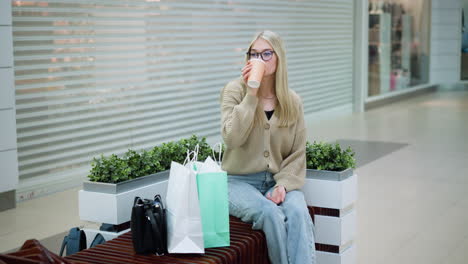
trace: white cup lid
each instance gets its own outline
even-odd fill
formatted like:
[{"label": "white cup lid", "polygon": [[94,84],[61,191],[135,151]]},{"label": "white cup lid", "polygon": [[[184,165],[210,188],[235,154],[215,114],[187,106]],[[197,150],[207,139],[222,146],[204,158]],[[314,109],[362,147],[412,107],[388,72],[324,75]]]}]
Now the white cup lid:
[{"label": "white cup lid", "polygon": [[254,58],[249,60],[250,61],[255,61],[253,60],[260,61],[265,64],[266,64],[266,62],[259,58]]}]

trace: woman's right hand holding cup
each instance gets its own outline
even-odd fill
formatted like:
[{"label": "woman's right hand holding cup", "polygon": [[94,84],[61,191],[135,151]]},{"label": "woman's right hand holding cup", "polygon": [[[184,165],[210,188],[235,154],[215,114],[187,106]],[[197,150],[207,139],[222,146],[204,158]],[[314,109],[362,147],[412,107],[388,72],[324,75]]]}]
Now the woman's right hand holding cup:
[{"label": "woman's right hand holding cup", "polygon": [[[250,61],[247,61],[246,65],[243,67],[241,71],[243,79],[246,84],[248,83],[248,81],[252,67],[252,63],[251,65]],[[258,89],[254,89],[250,87],[249,88],[249,93],[256,96]]]},{"label": "woman's right hand holding cup", "polygon": [[241,73],[244,81],[246,82],[244,83],[247,83],[250,71],[251,71],[252,67],[250,63],[250,61],[248,61],[245,66],[241,69]]}]

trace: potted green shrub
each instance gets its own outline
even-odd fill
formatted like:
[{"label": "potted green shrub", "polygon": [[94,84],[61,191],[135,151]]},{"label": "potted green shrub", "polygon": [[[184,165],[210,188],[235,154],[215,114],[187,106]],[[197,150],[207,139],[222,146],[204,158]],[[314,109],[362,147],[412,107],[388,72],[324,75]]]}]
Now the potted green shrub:
[{"label": "potted green shrub", "polygon": [[342,180],[353,175],[353,169],[355,168],[356,164],[354,156],[355,154],[353,150],[349,147],[343,150],[338,143],[333,144],[324,142],[318,142],[314,141],[311,145],[310,141],[306,143],[306,157],[307,177],[312,178],[332,180]]},{"label": "potted green shrub", "polygon": [[120,156],[114,154],[107,156],[102,155],[93,159],[88,181],[83,182],[83,189],[79,193],[79,204],[80,218],[83,220],[118,225],[130,220],[131,207],[134,197],[138,196],[146,198],[151,198],[156,194],[160,194],[163,198],[165,195],[170,166],[172,161],[183,163],[187,155],[187,150],[193,150],[197,144],[199,148],[198,160],[203,160],[212,154],[212,150],[205,138],[198,138],[195,134],[189,138],[185,138],[175,142],[170,142],[164,143],[149,150],[144,150],[140,151],[130,150]]},{"label": "potted green shrub", "polygon": [[117,193],[121,192],[156,181],[166,180],[168,176],[170,165],[172,161],[183,163],[187,154],[186,150],[193,150],[197,144],[200,146],[198,160],[205,160],[211,153],[211,148],[204,138],[199,139],[195,134],[189,138],[185,138],[175,142],[168,142],[150,149],[149,151],[145,150],[138,152],[134,150],[129,150],[120,157],[114,154],[107,156],[102,155],[97,158],[93,158],[90,173],[88,176],[89,181],[84,181],[84,190],[105,192],[108,193]]},{"label": "potted green shrub", "polygon": [[[353,150],[349,147],[344,149],[337,143],[314,142],[312,143],[306,142],[306,179],[302,190],[307,205],[314,208],[315,218],[315,231],[316,243],[336,246],[338,252],[334,253],[327,253],[327,258],[334,258],[338,260],[352,254],[356,235],[356,215],[355,204],[357,200],[357,176],[353,171],[356,165]],[[317,251],[318,258],[323,252]]]}]

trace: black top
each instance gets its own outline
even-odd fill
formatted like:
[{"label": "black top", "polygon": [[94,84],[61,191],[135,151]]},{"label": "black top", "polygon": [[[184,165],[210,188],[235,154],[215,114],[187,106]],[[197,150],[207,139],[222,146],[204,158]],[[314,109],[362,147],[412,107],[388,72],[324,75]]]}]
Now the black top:
[{"label": "black top", "polygon": [[272,111],[265,111],[265,113],[267,117],[268,120],[270,120],[274,112],[274,110],[270,110]]}]

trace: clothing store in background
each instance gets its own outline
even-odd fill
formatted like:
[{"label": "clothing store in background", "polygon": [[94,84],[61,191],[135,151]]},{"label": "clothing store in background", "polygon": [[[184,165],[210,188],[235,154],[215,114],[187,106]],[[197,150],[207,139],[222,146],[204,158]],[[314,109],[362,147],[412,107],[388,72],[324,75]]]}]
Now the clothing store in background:
[{"label": "clothing store in background", "polygon": [[407,89],[428,83],[429,79],[430,31],[430,0],[369,0],[369,84],[368,97],[386,94],[396,91]]}]

